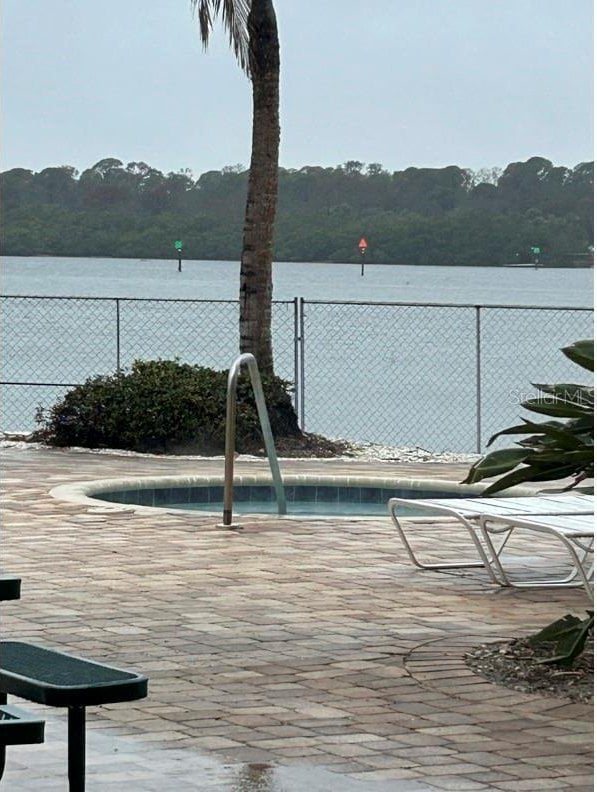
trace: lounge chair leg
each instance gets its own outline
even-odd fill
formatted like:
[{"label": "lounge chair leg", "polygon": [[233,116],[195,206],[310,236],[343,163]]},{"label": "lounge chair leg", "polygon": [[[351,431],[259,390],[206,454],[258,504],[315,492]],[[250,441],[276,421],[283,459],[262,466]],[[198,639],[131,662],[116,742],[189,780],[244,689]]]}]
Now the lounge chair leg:
[{"label": "lounge chair leg", "polygon": [[[463,560],[455,562],[424,563],[417,558],[413,549],[406,535],[394,510],[392,505],[390,511],[391,518],[412,563],[420,569],[435,570],[463,569],[484,568],[492,582],[499,583],[497,579],[489,558],[478,537],[474,526],[468,521],[460,515],[451,513],[450,516],[455,517],[458,522],[467,530],[477,550],[480,560],[476,561]],[[492,551],[491,546],[488,550]]]},{"label": "lounge chair leg", "polygon": [[487,527],[492,523],[491,518],[482,518],[480,522],[480,529],[490,552],[489,558],[499,572],[503,582],[499,581],[501,585],[516,588],[550,587],[557,588],[579,586],[583,586],[592,604],[594,600],[593,589],[591,583],[593,575],[593,563],[585,570],[585,564],[589,556],[593,551],[593,537],[579,538],[568,538],[559,531],[544,525],[542,529],[542,533],[560,541],[568,552],[572,563],[572,570],[565,578],[543,579],[537,579],[525,581],[513,581],[506,571],[500,560],[500,554],[505,542],[505,540],[496,552],[489,533],[498,534],[507,531],[507,539],[514,527],[508,526],[500,529],[497,525],[492,528]]}]

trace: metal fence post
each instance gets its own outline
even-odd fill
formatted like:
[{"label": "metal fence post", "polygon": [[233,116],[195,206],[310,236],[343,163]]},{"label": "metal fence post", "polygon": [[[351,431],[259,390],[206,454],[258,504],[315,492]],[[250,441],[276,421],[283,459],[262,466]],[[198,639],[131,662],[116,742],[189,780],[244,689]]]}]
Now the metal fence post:
[{"label": "metal fence post", "polygon": [[481,452],[481,306],[475,306],[476,345],[476,450],[479,455]]},{"label": "metal fence post", "polygon": [[299,360],[300,394],[300,411],[299,418],[301,431],[305,431],[305,398],[304,351],[304,297],[299,298],[299,332],[298,336],[299,348]]},{"label": "metal fence post", "polygon": [[300,367],[299,334],[299,312],[298,299],[296,296],[293,300],[294,325],[293,334],[294,366],[294,382],[295,404],[295,408],[299,422],[300,423]]},{"label": "metal fence post", "polygon": [[120,299],[116,297],[115,301],[116,305],[116,370],[119,375],[121,371],[121,363],[120,340]]}]

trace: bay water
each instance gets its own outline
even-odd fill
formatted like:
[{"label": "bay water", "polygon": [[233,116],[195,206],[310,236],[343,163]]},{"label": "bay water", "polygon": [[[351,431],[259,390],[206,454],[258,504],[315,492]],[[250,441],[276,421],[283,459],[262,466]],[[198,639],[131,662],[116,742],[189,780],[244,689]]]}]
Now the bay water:
[{"label": "bay water", "polygon": [[[593,269],[513,267],[506,268],[486,267],[364,265],[364,275],[359,264],[299,263],[275,262],[273,268],[274,300],[287,300],[300,297],[307,299],[342,301],[422,302],[593,307]],[[25,294],[30,295],[208,299],[238,299],[239,283],[239,263],[224,261],[182,261],[182,272],[178,272],[178,261],[91,258],[21,257],[2,257],[0,261],[3,294]]]},{"label": "bay water", "polygon": [[[305,429],[330,436],[398,445],[416,445],[430,450],[475,451],[495,431],[517,420],[520,400],[532,394],[531,381],[576,381],[580,372],[557,351],[562,346],[592,334],[592,312],[566,310],[593,307],[593,271],[588,269],[555,269],[471,267],[421,267],[281,262],[273,264],[274,300],[289,301],[296,297],[339,304],[306,303],[304,311],[301,393]],[[121,364],[126,367],[136,358],[173,358],[227,369],[238,351],[237,306],[231,304],[163,303],[158,300],[238,300],[239,263],[219,261],[184,261],[178,273],[178,261],[39,257],[6,257],[0,260],[3,295],[121,298]],[[114,306],[87,301],[32,301],[4,300],[3,382],[80,382],[89,375],[114,371]],[[51,404],[65,388],[3,385],[2,430],[30,430],[36,405]],[[273,324],[277,372],[286,379],[295,378],[294,306],[277,306]],[[451,306],[517,306],[486,309]],[[479,363],[482,387],[475,383]],[[545,310],[531,310],[522,306],[542,306]]]}]

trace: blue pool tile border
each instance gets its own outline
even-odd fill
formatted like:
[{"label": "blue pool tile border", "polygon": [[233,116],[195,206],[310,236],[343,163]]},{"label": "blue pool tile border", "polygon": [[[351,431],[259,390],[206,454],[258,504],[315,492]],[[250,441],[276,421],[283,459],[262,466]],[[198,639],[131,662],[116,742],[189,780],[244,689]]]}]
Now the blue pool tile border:
[{"label": "blue pool tile border", "polygon": [[[129,505],[160,507],[179,507],[185,504],[222,504],[224,485],[206,483],[202,485],[167,486],[109,490],[95,493],[94,497],[107,502]],[[368,485],[314,484],[293,484],[285,485],[285,494],[287,502],[292,503],[297,501],[311,503],[323,502],[342,505],[357,504],[384,504],[390,497],[415,498],[422,491],[411,488]],[[235,483],[233,502],[243,503],[258,502],[274,502],[276,498],[274,486],[264,484],[249,484]],[[437,491],[424,490],[424,497],[429,498],[454,497],[455,493],[448,491]],[[471,494],[463,493],[463,497]]]},{"label": "blue pool tile border", "polygon": [[[57,485],[50,490],[52,497],[85,506],[91,510],[155,511],[156,507],[170,514],[186,513],[205,516],[221,516],[223,494],[223,474],[201,475],[169,475],[96,480]],[[287,501],[292,502],[298,494],[312,498],[325,497],[325,506],[309,515],[290,512],[287,516],[291,520],[320,519],[379,519],[383,509],[375,514],[369,514],[358,504],[378,498],[383,502],[392,497],[420,499],[446,497],[473,497],[482,493],[485,488],[483,483],[465,486],[454,480],[418,477],[357,474],[291,473],[284,476],[284,485]],[[274,500],[270,474],[260,472],[235,475],[234,502],[240,503],[270,492]],[[355,512],[325,513],[331,498],[337,498],[344,504],[355,503]],[[513,496],[534,495],[536,489],[519,485],[508,492]],[[287,519],[274,513],[276,509],[266,512],[256,509],[254,513],[266,518]],[[214,503],[213,510],[206,507],[200,511],[192,508],[192,502],[201,500],[206,504]],[[177,505],[167,505],[167,490],[177,498]],[[242,510],[247,511],[245,502]]]}]

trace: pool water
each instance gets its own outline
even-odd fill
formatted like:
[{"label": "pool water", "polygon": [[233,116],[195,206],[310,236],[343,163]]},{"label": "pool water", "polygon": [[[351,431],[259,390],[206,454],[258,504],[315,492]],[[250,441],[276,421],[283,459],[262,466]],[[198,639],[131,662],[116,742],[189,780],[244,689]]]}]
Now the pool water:
[{"label": "pool water", "polygon": [[[311,484],[307,485],[284,485],[288,515],[313,516],[382,516],[387,514],[387,501],[393,497],[419,499],[428,498],[457,497],[457,493],[435,490],[407,489],[403,487],[345,486]],[[94,497],[111,502],[213,513],[223,511],[223,485],[206,485],[200,486],[160,487],[116,490],[108,492],[94,493]],[[267,485],[234,485],[233,512],[237,514],[278,514],[274,487]],[[405,508],[399,512],[406,516],[421,513],[416,509]]]},{"label": "pool water", "polygon": [[[349,503],[337,503],[322,501],[316,503],[308,501],[287,501],[287,514],[291,515],[328,516],[374,516],[387,514],[387,503],[381,504]],[[277,502],[268,501],[252,501],[250,502],[233,502],[233,513],[242,514],[256,513],[261,514],[278,514]],[[188,509],[195,511],[211,512],[223,510],[223,502],[218,504],[192,504],[176,503],[168,504],[169,508]]]}]

